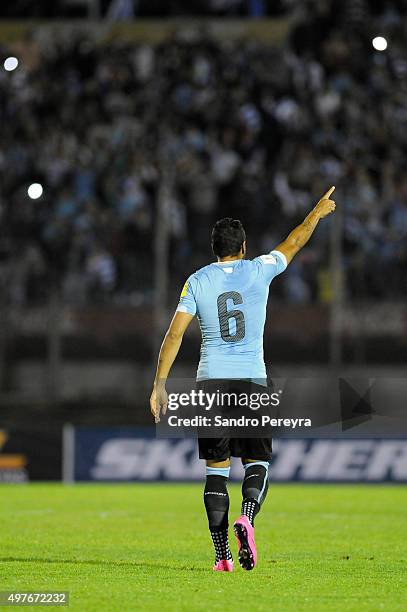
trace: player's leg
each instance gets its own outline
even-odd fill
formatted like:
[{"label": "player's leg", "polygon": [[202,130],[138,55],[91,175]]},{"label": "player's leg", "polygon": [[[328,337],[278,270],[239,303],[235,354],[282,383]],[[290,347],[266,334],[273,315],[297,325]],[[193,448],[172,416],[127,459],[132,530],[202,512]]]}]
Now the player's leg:
[{"label": "player's leg", "polygon": [[246,516],[254,527],[254,520],[260,509],[266,497],[268,489],[268,478],[269,462],[253,459],[248,459],[244,458],[242,461],[245,473],[242,485],[242,503],[241,514]]},{"label": "player's leg", "polygon": [[208,522],[209,529],[215,551],[215,561],[214,570],[233,571],[233,561],[229,546],[228,530],[229,522],[229,496],[227,485],[230,469],[228,439],[217,439],[199,438],[199,457],[206,460],[206,479],[204,493],[204,501]]},{"label": "player's leg", "polygon": [[[226,437],[212,438],[198,437],[199,457],[206,461],[206,480],[204,492],[204,502],[208,519],[208,524],[215,551],[215,564],[213,569],[217,571],[233,571],[233,562],[228,539],[228,522],[229,500],[227,485],[230,469],[230,439]],[[213,380],[199,382],[197,387],[207,393],[215,393],[220,390],[228,390],[229,385],[228,381]]]},{"label": "player's leg", "polygon": [[242,503],[241,516],[234,522],[234,532],[238,541],[238,554],[239,562],[243,569],[252,570],[255,566],[257,562],[257,551],[254,536],[254,519],[258,512],[266,496],[268,488],[268,461],[242,458],[242,462],[246,473],[242,484]]},{"label": "player's leg", "polygon": [[254,526],[254,520],[260,509],[266,497],[269,483],[268,479],[269,473],[269,466],[272,455],[272,442],[271,438],[239,438],[231,441],[231,455],[241,457],[242,462],[245,473],[242,485],[242,505],[241,514],[247,517],[251,525]]},{"label": "player's leg", "polygon": [[206,480],[204,492],[204,502],[208,520],[208,524],[212,539],[215,552],[215,561],[214,570],[223,571],[233,571],[233,565],[232,555],[229,547],[228,532],[228,522],[229,500],[227,485],[230,469],[230,459],[220,460],[206,460]]},{"label": "player's leg", "polygon": [[242,505],[241,516],[234,522],[234,531],[238,541],[238,556],[240,565],[247,570],[253,569],[257,562],[257,554],[254,536],[253,521],[266,497],[268,486],[268,468],[272,453],[272,438],[238,438],[231,441],[231,455],[241,457],[245,473],[242,485]]}]

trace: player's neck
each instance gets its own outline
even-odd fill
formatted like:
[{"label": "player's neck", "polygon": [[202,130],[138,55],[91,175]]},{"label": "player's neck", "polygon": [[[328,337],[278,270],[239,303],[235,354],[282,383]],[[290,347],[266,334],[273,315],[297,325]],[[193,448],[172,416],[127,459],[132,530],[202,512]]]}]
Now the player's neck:
[{"label": "player's neck", "polygon": [[244,259],[244,254],[239,254],[237,255],[229,256],[221,258],[218,257],[218,263],[228,262],[232,261],[236,261]]}]

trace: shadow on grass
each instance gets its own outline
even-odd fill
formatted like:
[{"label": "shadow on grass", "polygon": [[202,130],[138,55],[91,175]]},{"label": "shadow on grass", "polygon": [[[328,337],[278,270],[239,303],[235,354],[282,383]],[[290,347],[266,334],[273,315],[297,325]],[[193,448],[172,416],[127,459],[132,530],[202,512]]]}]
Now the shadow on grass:
[{"label": "shadow on grass", "polygon": [[110,561],[106,560],[78,559],[62,559],[40,558],[31,557],[27,558],[19,557],[0,557],[0,563],[38,563],[61,564],[86,565],[101,565],[121,567],[136,567],[154,569],[161,569],[177,571],[184,570],[199,572],[207,572],[208,569],[194,566],[179,565],[179,566],[168,564],[156,563],[141,561]]}]

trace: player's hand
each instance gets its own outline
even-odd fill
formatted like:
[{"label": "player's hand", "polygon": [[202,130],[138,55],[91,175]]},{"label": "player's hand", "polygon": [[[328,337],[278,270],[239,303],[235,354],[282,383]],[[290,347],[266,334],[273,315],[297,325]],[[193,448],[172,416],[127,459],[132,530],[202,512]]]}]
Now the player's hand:
[{"label": "player's hand", "polygon": [[332,186],[322,197],[317,204],[315,208],[320,218],[323,218],[328,215],[335,211],[336,205],[334,200],[330,199],[331,195],[335,189],[335,186]]},{"label": "player's hand", "polygon": [[168,403],[168,395],[163,382],[158,382],[154,384],[152,392],[150,399],[150,409],[156,423],[160,423],[160,411],[164,415],[166,414]]}]

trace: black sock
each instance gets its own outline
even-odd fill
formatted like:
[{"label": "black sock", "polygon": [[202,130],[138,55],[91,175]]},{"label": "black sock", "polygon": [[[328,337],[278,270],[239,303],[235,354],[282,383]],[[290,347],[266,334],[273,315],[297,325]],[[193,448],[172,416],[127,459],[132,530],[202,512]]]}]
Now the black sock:
[{"label": "black sock", "polygon": [[[228,540],[228,521],[229,499],[227,488],[227,476],[216,474],[207,474],[204,495],[204,502],[207,514],[209,529],[211,534],[216,556],[216,561],[223,559],[231,560],[232,558]],[[222,468],[226,470],[228,474],[228,468]]]},{"label": "black sock", "polygon": [[210,531],[212,539],[215,552],[215,563],[221,560],[232,560],[232,555],[229,547],[228,534],[228,530],[226,529],[221,531]]},{"label": "black sock", "polygon": [[254,525],[254,520],[259,511],[262,504],[267,494],[268,486],[268,462],[259,462],[261,461],[244,464],[245,474],[242,486],[242,498],[243,496],[241,514],[247,516],[251,524]]},{"label": "black sock", "polygon": [[251,524],[254,525],[254,519],[260,509],[260,505],[256,500],[252,499],[244,499],[242,502],[241,514],[247,516]]}]

